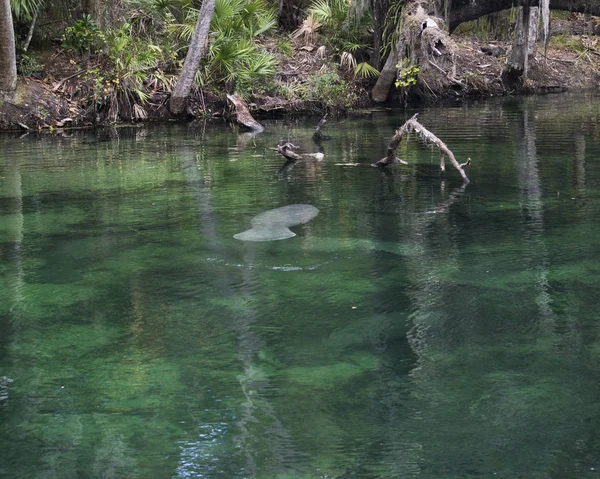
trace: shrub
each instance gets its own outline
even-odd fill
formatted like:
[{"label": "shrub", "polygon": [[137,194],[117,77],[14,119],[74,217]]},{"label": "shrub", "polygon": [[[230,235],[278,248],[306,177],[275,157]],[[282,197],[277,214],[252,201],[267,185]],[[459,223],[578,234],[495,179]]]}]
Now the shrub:
[{"label": "shrub", "polygon": [[63,42],[62,46],[66,49],[72,49],[82,54],[86,52],[90,53],[102,44],[105,38],[103,34],[91,15],[85,13],[82,18],[66,29],[65,33],[62,38]]},{"label": "shrub", "polygon": [[315,102],[327,109],[342,110],[351,106],[356,99],[356,95],[352,89],[352,86],[346,81],[333,69],[327,68],[320,74],[309,77],[307,81],[303,84],[300,93],[301,98],[306,101]]}]

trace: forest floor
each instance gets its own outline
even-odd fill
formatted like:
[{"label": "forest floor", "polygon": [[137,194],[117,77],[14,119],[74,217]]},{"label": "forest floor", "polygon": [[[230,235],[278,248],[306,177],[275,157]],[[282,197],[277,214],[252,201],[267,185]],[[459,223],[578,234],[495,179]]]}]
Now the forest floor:
[{"label": "forest floor", "polygon": [[[563,36],[562,42],[552,42],[545,53],[540,45],[534,59],[531,63],[528,80],[518,89],[506,86],[501,77],[507,52],[510,46],[507,42],[483,42],[465,35],[451,35],[458,48],[455,77],[461,84],[449,83],[447,88],[437,93],[422,92],[406,96],[411,101],[434,102],[448,97],[505,95],[539,93],[556,93],[568,90],[600,88],[600,52],[597,48],[599,36]],[[47,52],[40,61],[44,68],[35,75],[21,78],[15,101],[0,103],[0,130],[57,129],[68,127],[89,127],[98,124],[98,98],[90,98],[90,86],[100,66],[91,59],[85,62],[60,49]],[[278,85],[277,92],[285,92],[306,84],[323,72],[323,68],[331,68],[331,61],[317,46],[310,48],[298,46],[291,57],[282,59],[280,66],[281,71],[275,80]],[[318,100],[301,100],[281,94],[254,94],[249,100],[250,110],[257,116],[302,113],[322,114],[328,107]],[[188,110],[190,117],[207,117],[228,115],[225,93],[203,90],[192,96]],[[137,118],[119,118],[120,122],[168,120],[168,93],[147,85],[150,101],[143,105],[143,115]],[[350,79],[346,74],[346,91],[342,92],[351,102],[345,105],[348,110],[373,106],[369,94],[374,81]],[[400,106],[397,94],[391,94],[388,106]]]}]

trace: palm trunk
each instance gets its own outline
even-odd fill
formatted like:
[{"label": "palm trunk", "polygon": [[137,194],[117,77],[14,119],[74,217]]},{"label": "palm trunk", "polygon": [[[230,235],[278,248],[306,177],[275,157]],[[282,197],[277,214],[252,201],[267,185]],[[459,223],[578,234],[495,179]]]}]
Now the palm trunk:
[{"label": "palm trunk", "polygon": [[396,79],[398,67],[397,66],[399,58],[398,51],[405,49],[402,41],[400,41],[396,48],[391,51],[383,67],[375,85],[372,90],[372,97],[375,102],[386,102],[393,84]]},{"label": "palm trunk", "polygon": [[205,0],[203,3],[199,13],[198,19],[181,74],[173,91],[170,101],[169,107],[172,114],[179,115],[183,113],[190,91],[201,60],[205,53],[210,24],[213,16],[215,4],[215,0]]},{"label": "palm trunk", "polygon": [[12,16],[10,4],[10,0],[0,0],[0,99],[11,95],[16,88],[17,77],[15,43]]}]

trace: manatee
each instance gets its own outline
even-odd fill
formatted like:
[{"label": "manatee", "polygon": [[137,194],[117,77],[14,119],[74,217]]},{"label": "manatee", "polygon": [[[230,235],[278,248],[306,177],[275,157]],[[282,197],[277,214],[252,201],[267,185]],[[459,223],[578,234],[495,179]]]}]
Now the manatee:
[{"label": "manatee", "polygon": [[318,215],[319,211],[315,206],[304,204],[294,204],[262,212],[253,218],[251,221],[252,228],[243,232],[234,235],[234,238],[243,241],[256,241],[254,242],[279,240],[293,237],[297,235],[289,229],[289,227],[300,224],[306,223]]}]

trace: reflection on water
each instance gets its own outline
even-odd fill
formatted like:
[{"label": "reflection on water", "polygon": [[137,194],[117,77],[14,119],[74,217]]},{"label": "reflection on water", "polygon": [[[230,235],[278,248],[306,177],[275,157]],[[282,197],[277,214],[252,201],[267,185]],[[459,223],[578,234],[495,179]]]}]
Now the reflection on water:
[{"label": "reflection on water", "polygon": [[[413,112],[376,114],[364,119],[329,121],[331,140],[315,146],[313,122],[272,121],[262,135],[242,137],[217,125],[161,126],[57,136],[0,137],[0,428],[0,477],[363,478],[517,477],[594,478],[600,461],[598,380],[600,363],[597,293],[600,283],[599,208],[600,180],[600,98],[574,95],[499,100],[422,111],[420,121],[448,144],[458,158],[473,157],[467,187],[453,170],[440,180],[437,154],[413,138],[397,152],[411,164],[382,171],[368,166],[382,157],[392,132]],[[233,238],[259,213],[294,204],[314,205],[320,215],[293,228],[299,235],[284,242],[242,242]],[[325,161],[304,160],[282,172],[283,159],[268,148],[290,139],[305,152],[324,151]]]}]

